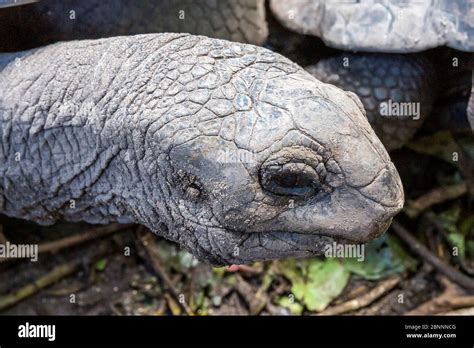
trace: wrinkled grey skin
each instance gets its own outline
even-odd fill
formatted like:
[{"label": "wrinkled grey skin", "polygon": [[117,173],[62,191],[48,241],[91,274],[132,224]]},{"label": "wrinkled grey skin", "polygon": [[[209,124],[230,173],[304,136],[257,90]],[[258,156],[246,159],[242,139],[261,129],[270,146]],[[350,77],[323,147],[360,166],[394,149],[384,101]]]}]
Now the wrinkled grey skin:
[{"label": "wrinkled grey skin", "polygon": [[300,33],[318,36],[329,46],[347,50],[357,50],[369,52],[386,52],[401,53],[416,52],[444,45],[463,51],[474,51],[474,10],[471,0],[429,0],[425,1],[413,0],[404,1],[396,0],[328,1],[318,0],[270,0],[270,6],[272,11],[279,20],[289,28]]},{"label": "wrinkled grey skin", "polygon": [[202,260],[218,265],[296,256],[300,257],[321,254],[325,245],[334,241],[364,243],[382,233],[403,204],[403,190],[397,171],[368,123],[358,98],[333,86],[322,83],[282,56],[259,47],[186,34],[152,34],[60,43],[31,51],[0,55],[0,213],[49,225],[60,219],[97,223],[138,222],[166,238],[177,242]]}]

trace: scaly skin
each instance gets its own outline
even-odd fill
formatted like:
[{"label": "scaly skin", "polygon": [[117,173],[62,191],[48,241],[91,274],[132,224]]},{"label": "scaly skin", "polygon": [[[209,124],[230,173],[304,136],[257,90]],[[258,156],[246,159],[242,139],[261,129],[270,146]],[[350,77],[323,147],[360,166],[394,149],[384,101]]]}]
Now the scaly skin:
[{"label": "scaly skin", "polygon": [[0,56],[0,213],[49,225],[60,219],[97,223],[136,222],[146,226],[156,233],[179,243],[201,259],[214,264],[242,263],[292,256],[300,257],[321,254],[326,244],[334,242],[366,242],[382,233],[403,204],[403,190],[398,174],[382,145],[372,130],[355,95],[319,81],[287,59],[263,48],[187,34],[151,34],[61,43],[34,50]]},{"label": "scaly skin", "polygon": [[[205,0],[170,0],[148,1],[124,0],[42,0],[38,3],[0,10],[0,26],[8,32],[7,38],[13,38],[13,42],[8,46],[21,45],[18,50],[35,47],[60,41],[103,38],[112,36],[167,32],[182,32],[260,45],[265,41],[268,31],[265,15],[264,0],[229,0],[225,1]],[[2,24],[2,14],[5,19]]]},{"label": "scaly skin", "polygon": [[[421,126],[426,117],[430,114],[436,93],[435,78],[431,72],[433,68],[429,61],[423,57],[418,55],[379,54],[361,53],[354,54],[345,53],[337,56],[325,59],[312,66],[307,67],[307,71],[317,78],[324,82],[333,84],[345,90],[354,92],[361,100],[367,113],[368,120],[382,142],[389,151],[399,148],[412,138],[414,134]],[[390,100],[395,103],[419,103],[419,117],[399,116],[388,117],[381,115],[380,108],[382,103],[386,103]]]}]

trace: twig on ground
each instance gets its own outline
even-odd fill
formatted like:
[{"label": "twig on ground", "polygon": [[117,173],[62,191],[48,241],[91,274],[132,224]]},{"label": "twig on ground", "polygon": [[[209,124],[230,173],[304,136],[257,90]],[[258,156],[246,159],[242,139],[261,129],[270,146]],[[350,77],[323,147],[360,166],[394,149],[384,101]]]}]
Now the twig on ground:
[{"label": "twig on ground", "polygon": [[430,315],[437,314],[445,312],[474,306],[474,296],[461,296],[448,298],[444,294],[434,299],[428,303],[425,303],[413,310],[406,313],[406,315]]},{"label": "twig on ground", "polygon": [[194,314],[187,304],[183,298],[180,298],[174,287],[173,283],[162,264],[160,257],[157,251],[154,247],[155,238],[152,233],[147,231],[143,233],[143,229],[140,226],[137,231],[137,235],[141,245],[146,252],[149,261],[155,272],[163,281],[166,287],[171,294],[175,302],[184,310],[187,315],[194,315]]},{"label": "twig on ground", "polygon": [[452,315],[457,316],[464,315],[469,316],[473,316],[474,314],[474,307],[469,307],[471,308],[465,308],[457,310],[444,313],[440,313],[439,315],[444,315],[448,316]]},{"label": "twig on ground", "polygon": [[[439,220],[434,213],[430,212],[428,212],[424,214],[424,216],[435,228],[444,240],[451,248],[455,247],[454,243],[450,240],[445,229]],[[474,269],[468,265],[466,263],[464,259],[459,255],[458,255],[455,259],[464,271],[468,274],[472,276],[474,276]]]},{"label": "twig on ground", "polygon": [[459,287],[444,276],[440,276],[440,282],[444,288],[441,294],[435,298],[431,298],[431,299],[424,302],[417,307],[403,314],[405,315],[427,315],[436,313],[438,309],[440,303],[452,297],[459,296],[462,290]]},{"label": "twig on ground", "polygon": [[471,291],[474,291],[474,279],[468,277],[444,262],[431,252],[428,248],[423,245],[407,230],[401,224],[394,220],[392,227],[396,235],[404,241],[410,248],[427,262],[433,265],[437,270],[445,275],[449,279],[463,287]]},{"label": "twig on ground", "polygon": [[164,293],[164,297],[168,305],[168,307],[173,315],[176,316],[180,315],[182,313],[183,307],[177,304],[179,303],[179,302],[175,300],[174,296],[172,296],[168,293]]},{"label": "twig on ground", "polygon": [[373,289],[366,294],[360,297],[329,308],[322,312],[316,315],[338,315],[360,309],[369,305],[394,288],[399,284],[402,279],[400,275],[396,276],[382,282]]},{"label": "twig on ground", "polygon": [[166,314],[166,303],[165,301],[161,301],[158,308],[158,309],[152,314],[158,316],[162,316]]},{"label": "twig on ground", "polygon": [[76,261],[73,261],[57,266],[50,272],[36,279],[33,283],[29,284],[10,294],[0,297],[0,312],[35,294],[42,289],[47,287],[60,280],[76,272],[79,268],[80,262]]},{"label": "twig on ground", "polygon": [[108,225],[90,229],[84,232],[79,233],[72,236],[61,239],[54,241],[41,244],[38,248],[39,253],[52,252],[56,252],[62,249],[67,248],[81,244],[98,238],[124,230],[133,226],[133,224],[110,224]]},{"label": "twig on ground", "polygon": [[[74,235],[50,242],[44,243],[38,246],[38,253],[56,252],[60,250],[78,245],[98,238],[124,230],[135,225],[131,224],[112,224],[108,225],[90,229],[84,232],[79,233]],[[11,260],[11,258],[0,258],[0,263],[6,261]]]},{"label": "twig on ground", "polygon": [[266,293],[266,289],[270,284],[265,288],[261,287],[255,293],[255,288],[246,281],[238,274],[236,276],[237,281],[235,286],[237,290],[247,302],[249,306],[250,311],[250,315],[258,315],[265,307],[269,300],[269,299]]},{"label": "twig on ground", "polygon": [[411,219],[415,218],[421,213],[432,206],[443,202],[449,200],[457,198],[467,193],[467,184],[464,182],[448,186],[445,186],[434,189],[414,200],[408,201],[404,211]]},{"label": "twig on ground", "polygon": [[362,284],[358,285],[354,288],[349,290],[345,295],[337,298],[332,302],[332,306],[334,307],[354,299],[362,296],[367,293],[370,289],[370,286],[367,286],[367,284]]},{"label": "twig on ground", "polygon": [[123,313],[121,312],[120,311],[117,307],[115,303],[110,303],[109,306],[110,309],[114,315],[119,316],[123,316]]},{"label": "twig on ground", "polygon": [[76,293],[80,291],[86,287],[86,284],[81,283],[77,283],[60,289],[49,291],[47,293],[48,296],[52,296],[59,297],[69,295],[73,293]]}]

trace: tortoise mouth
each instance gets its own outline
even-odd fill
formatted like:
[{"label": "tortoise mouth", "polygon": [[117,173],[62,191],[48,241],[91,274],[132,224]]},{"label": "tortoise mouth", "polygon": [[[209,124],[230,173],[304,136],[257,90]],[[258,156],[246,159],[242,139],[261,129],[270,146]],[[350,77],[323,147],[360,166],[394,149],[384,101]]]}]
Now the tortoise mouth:
[{"label": "tortoise mouth", "polygon": [[[220,255],[213,254],[208,261],[217,267],[237,265],[240,264],[248,264],[260,261],[267,261],[292,257],[295,258],[302,258],[319,256],[324,255],[327,247],[335,244],[361,244],[361,242],[344,238],[317,233],[309,233],[281,231],[269,231],[267,232],[255,232],[247,233],[241,240],[237,247],[229,251],[221,250]],[[238,253],[234,252],[238,249]]]}]

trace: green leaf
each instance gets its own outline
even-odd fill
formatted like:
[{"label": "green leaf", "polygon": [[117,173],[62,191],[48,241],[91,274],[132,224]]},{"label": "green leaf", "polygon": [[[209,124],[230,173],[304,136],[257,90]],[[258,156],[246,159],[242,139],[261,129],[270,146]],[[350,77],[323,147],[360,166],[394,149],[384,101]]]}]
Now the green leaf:
[{"label": "green leaf", "polygon": [[296,299],[300,300],[310,311],[323,311],[333,299],[340,295],[349,280],[349,273],[337,259],[327,259],[323,260],[317,259],[309,259],[299,260],[289,259],[280,263],[280,270],[290,281],[292,285],[291,290]]},{"label": "green leaf", "polygon": [[301,271],[299,268],[299,263],[303,261],[301,260],[297,260],[292,258],[288,258],[288,259],[278,261],[278,268],[280,273],[281,273],[292,282],[295,282],[300,280],[301,276]]},{"label": "green leaf", "polygon": [[180,265],[185,268],[188,268],[195,267],[199,262],[193,255],[186,251],[182,250],[180,252],[179,250],[178,256],[180,261]]},{"label": "green leaf", "polygon": [[291,311],[292,314],[299,315],[303,312],[304,307],[299,303],[287,296],[283,296],[276,302],[281,306],[287,308]]},{"label": "green leaf", "polygon": [[458,248],[459,253],[458,256],[464,258],[466,254],[466,239],[474,230],[474,214],[472,214],[466,218],[460,223],[459,222],[461,214],[461,207],[457,205],[445,211],[444,211],[438,215],[439,220],[443,227],[446,231],[449,239],[454,246]]},{"label": "green leaf", "polygon": [[460,232],[465,236],[470,237],[470,236],[474,237],[474,214],[472,214],[463,220],[459,227]]},{"label": "green leaf", "polygon": [[445,211],[444,211],[438,215],[439,220],[445,230],[449,233],[459,233],[459,231],[456,225],[460,217],[461,211],[461,210],[460,206],[456,205],[449,209]]},{"label": "green leaf", "polygon": [[387,235],[387,244],[390,248],[393,254],[395,260],[400,260],[395,262],[400,262],[403,266],[402,271],[406,270],[415,271],[418,264],[418,259],[414,258],[407,253],[400,244],[396,238],[390,235]]},{"label": "green leaf", "polygon": [[100,272],[104,271],[107,265],[107,259],[104,258],[99,260],[95,263],[95,269]]},{"label": "green leaf", "polygon": [[168,242],[169,241],[161,240],[157,241],[155,246],[159,252],[160,258],[163,263],[168,269],[172,269],[178,272],[182,273],[186,272],[191,268],[193,268],[197,266],[199,262],[194,256],[185,250],[179,250],[177,246]]},{"label": "green leaf", "polygon": [[344,266],[353,273],[365,279],[372,280],[376,280],[387,277],[396,273],[402,272],[406,269],[412,269],[416,267],[416,261],[407,254],[401,247],[394,238],[389,237],[386,233],[379,238],[373,241],[365,246],[365,258],[363,261],[353,258],[344,259]]},{"label": "green leaf", "polygon": [[226,267],[213,267],[212,271],[214,275],[220,279],[224,277],[225,276],[227,272],[225,268]]},{"label": "green leaf", "polygon": [[459,257],[463,258],[464,260],[466,248],[465,240],[465,236],[460,233],[451,233],[447,235],[453,245],[458,248],[459,253]]}]

